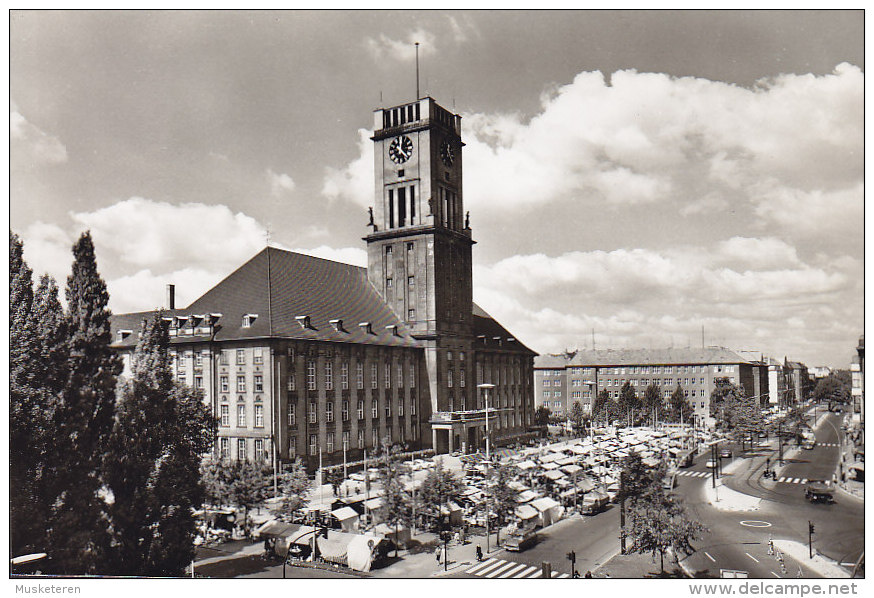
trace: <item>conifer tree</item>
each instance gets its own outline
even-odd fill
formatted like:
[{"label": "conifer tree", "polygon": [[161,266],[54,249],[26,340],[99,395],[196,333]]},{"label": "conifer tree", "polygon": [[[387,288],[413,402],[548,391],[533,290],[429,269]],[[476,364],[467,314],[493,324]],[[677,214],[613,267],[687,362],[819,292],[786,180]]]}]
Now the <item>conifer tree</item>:
[{"label": "conifer tree", "polygon": [[109,509],[113,530],[113,569],[116,573],[129,575],[180,576],[192,558],[195,523],[192,512],[202,504],[205,493],[200,477],[200,457],[212,447],[216,427],[199,393],[174,381],[169,350],[169,335],[160,311],[150,321],[144,322],[142,337],[132,358],[132,377],[122,388],[105,467],[105,479],[114,499]]},{"label": "conifer tree", "polygon": [[74,262],[66,287],[68,343],[67,374],[52,421],[55,443],[51,465],[52,493],[56,497],[49,523],[49,542],[52,548],[52,572],[71,574],[103,573],[103,561],[108,542],[106,504],[100,496],[102,464],[113,424],[116,378],[121,370],[121,359],[111,350],[110,313],[107,307],[108,295],[105,283],[98,273],[91,234],[86,231],[73,246]]}]

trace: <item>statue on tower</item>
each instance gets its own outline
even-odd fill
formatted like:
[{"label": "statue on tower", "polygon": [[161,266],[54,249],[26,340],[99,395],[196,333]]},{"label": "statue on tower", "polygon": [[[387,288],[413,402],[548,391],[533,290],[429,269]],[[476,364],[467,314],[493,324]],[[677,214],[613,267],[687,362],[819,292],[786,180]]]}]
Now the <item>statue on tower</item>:
[{"label": "statue on tower", "polygon": [[470,228],[470,213],[468,210],[465,215],[465,227],[464,225],[465,230],[469,230]]},{"label": "statue on tower", "polygon": [[367,225],[375,228],[374,218],[373,211],[373,206],[369,207],[368,206],[369,221]]}]

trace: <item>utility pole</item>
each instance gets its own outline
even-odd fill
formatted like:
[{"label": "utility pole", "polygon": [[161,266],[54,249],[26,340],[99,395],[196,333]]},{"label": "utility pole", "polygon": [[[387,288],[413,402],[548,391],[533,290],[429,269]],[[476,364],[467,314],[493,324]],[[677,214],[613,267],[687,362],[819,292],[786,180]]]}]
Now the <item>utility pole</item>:
[{"label": "utility pole", "polygon": [[[486,454],[486,478],[489,479],[490,473],[490,455],[489,420],[489,411],[488,396],[489,390],[495,388],[495,384],[483,383],[478,385],[478,388],[483,390],[485,406],[485,428],[486,436],[485,440]],[[486,535],[486,554],[490,553],[490,532],[489,527],[490,521],[491,489],[489,492],[486,502],[485,527]]]},{"label": "utility pole", "polygon": [[712,486],[714,488],[716,488],[716,474],[715,459],[716,445],[711,444],[711,461],[715,466],[711,468]]},{"label": "utility pole", "polygon": [[620,554],[625,555],[626,551],[625,524],[625,473],[623,470],[620,474],[620,493],[621,497],[620,502]]}]

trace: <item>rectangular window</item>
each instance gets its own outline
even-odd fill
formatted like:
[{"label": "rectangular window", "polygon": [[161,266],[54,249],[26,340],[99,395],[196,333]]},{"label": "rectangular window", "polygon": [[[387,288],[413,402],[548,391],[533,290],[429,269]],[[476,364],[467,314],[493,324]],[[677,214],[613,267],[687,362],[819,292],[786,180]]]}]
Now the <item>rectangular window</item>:
[{"label": "rectangular window", "polygon": [[263,349],[259,347],[254,349],[254,354],[253,363],[256,364],[262,364],[263,362]]},{"label": "rectangular window", "polygon": [[386,418],[390,418],[391,416],[391,401],[387,398],[386,397],[385,404],[385,414]]},{"label": "rectangular window", "polygon": [[263,375],[257,373],[254,377],[254,392],[263,392]]},{"label": "rectangular window", "polygon": [[310,455],[318,455],[318,438],[316,434],[310,434],[309,439],[309,451]]},{"label": "rectangular window", "polygon": [[335,436],[334,432],[328,432],[326,439],[326,452],[331,454],[334,450],[334,442]]},{"label": "rectangular window", "polygon": [[410,399],[410,415],[414,417],[416,416],[416,400],[415,396],[411,396]]},{"label": "rectangular window", "polygon": [[389,224],[389,228],[394,228],[394,190],[389,188],[388,192]]},{"label": "rectangular window", "polygon": [[349,363],[344,361],[341,365],[341,390],[348,390],[349,386]]},{"label": "rectangular window", "polygon": [[378,389],[378,367],[376,363],[371,363],[371,389]]},{"label": "rectangular window", "polygon": [[244,375],[237,375],[237,393],[246,393],[246,379]]},{"label": "rectangular window", "polygon": [[399,363],[397,366],[397,382],[398,388],[403,388],[404,382],[404,376],[403,365]]},{"label": "rectangular window", "polygon": [[410,364],[409,373],[409,387],[411,388],[415,388],[416,369],[415,364]]},{"label": "rectangular window", "polygon": [[245,357],[245,350],[243,349],[237,349],[236,352],[236,364],[239,365],[245,365],[246,362]]},{"label": "rectangular window", "polygon": [[221,405],[220,409],[221,419],[221,426],[225,427],[229,427],[229,405]]},{"label": "rectangular window", "polygon": [[391,368],[390,363],[386,362],[384,372],[384,380],[385,388],[387,389],[391,388]]},{"label": "rectangular window", "polygon": [[406,223],[406,190],[403,186],[397,189],[398,195],[398,226],[403,227]]},{"label": "rectangular window", "polygon": [[296,390],[296,386],[295,375],[293,372],[290,372],[287,379],[287,390],[291,392],[295,391]]},{"label": "rectangular window", "polygon": [[342,445],[341,445],[344,450],[348,450],[350,447],[350,432],[348,431],[343,431],[342,434],[341,439]]},{"label": "rectangular window", "polygon": [[194,379],[194,388],[197,389],[203,389],[203,377],[201,376],[195,376]]},{"label": "rectangular window", "polygon": [[309,423],[313,424],[317,423],[317,403],[314,401],[310,401],[308,415]]},{"label": "rectangular window", "polygon": [[220,377],[220,384],[221,392],[225,393],[229,392],[229,381],[228,376],[224,375],[223,375],[221,376]]},{"label": "rectangular window", "polygon": [[289,438],[288,448],[289,456],[294,456],[297,454],[296,439],[294,435]]},{"label": "rectangular window", "polygon": [[263,439],[254,439],[254,459],[257,463],[265,460],[264,446]]},{"label": "rectangular window", "polygon": [[325,378],[325,389],[331,391],[329,390],[333,390],[333,363],[328,360],[325,364],[324,374]]},{"label": "rectangular window", "polygon": [[307,390],[311,391],[316,390],[316,364],[314,360],[308,360],[306,365],[307,373]]},{"label": "rectangular window", "polygon": [[329,401],[325,403],[326,420],[329,424],[334,421],[333,402]]},{"label": "rectangular window", "polygon": [[363,449],[365,445],[365,435],[364,430],[359,429],[357,437],[358,437],[358,447],[359,449]]},{"label": "rectangular window", "polygon": [[459,374],[459,386],[463,388],[464,388],[466,383],[465,376],[465,371],[464,369],[460,369]]},{"label": "rectangular window", "polygon": [[296,403],[289,402],[287,406],[287,417],[289,426],[296,426]]},{"label": "rectangular window", "polygon": [[356,365],[356,377],[357,389],[364,389],[363,363],[359,362]]},{"label": "rectangular window", "polygon": [[263,405],[255,405],[254,410],[255,408],[255,424],[254,424],[256,428],[264,428],[264,416]]},{"label": "rectangular window", "polygon": [[404,414],[404,401],[402,397],[398,399],[398,416],[403,418]]},{"label": "rectangular window", "polygon": [[364,400],[358,400],[357,405],[357,416],[358,420],[363,420],[364,418]]},{"label": "rectangular window", "polygon": [[247,426],[246,418],[247,420],[246,413],[246,406],[242,404],[238,405],[237,418],[237,427],[243,428]]},{"label": "rectangular window", "polygon": [[241,438],[237,442],[237,457],[238,461],[244,461],[247,459],[246,448],[246,440]]},{"label": "rectangular window", "polygon": [[449,369],[447,371],[447,387],[452,389],[453,385],[453,370]]},{"label": "rectangular window", "polygon": [[372,431],[371,438],[372,446],[376,448],[379,447],[379,433],[378,431],[375,427]]},{"label": "rectangular window", "polygon": [[341,408],[342,420],[344,422],[349,421],[349,400],[343,400],[342,403],[342,410]]},{"label": "rectangular window", "polygon": [[198,351],[195,351],[194,354],[195,363],[195,367],[202,367],[203,363],[203,356],[202,352]]},{"label": "rectangular window", "polygon": [[371,411],[372,419],[378,419],[378,400],[374,398],[372,401],[372,407]]},{"label": "rectangular window", "polygon": [[226,351],[221,351],[220,354],[220,365],[228,365],[229,361],[229,359]]},{"label": "rectangular window", "polygon": [[[415,185],[411,185],[409,189],[410,191],[410,223],[411,225],[415,224],[415,217],[416,213],[415,206]],[[412,243],[408,243],[407,246],[409,251],[413,250],[412,249]],[[416,106],[418,107],[418,103]]]},{"label": "rectangular window", "polygon": [[220,438],[220,457],[222,460],[226,460],[230,458],[229,442],[229,438]]}]

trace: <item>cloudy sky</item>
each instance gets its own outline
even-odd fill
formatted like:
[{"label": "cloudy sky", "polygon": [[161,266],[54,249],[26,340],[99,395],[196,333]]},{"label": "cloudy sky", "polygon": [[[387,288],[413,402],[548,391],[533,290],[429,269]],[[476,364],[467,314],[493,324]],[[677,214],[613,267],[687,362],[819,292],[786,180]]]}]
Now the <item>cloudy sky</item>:
[{"label": "cloudy sky", "polygon": [[303,12],[13,12],[10,19],[10,218],[33,268],[65,281],[70,265],[70,246],[80,231],[91,229],[116,313],[161,306],[164,284],[174,282],[181,304],[187,304],[263,247],[268,229],[274,245],[365,266],[366,207],[372,203],[372,109],[412,100],[415,95],[414,40],[421,43],[421,91],[463,116],[465,200],[474,233],[474,299],[539,353],[592,346],[592,330],[598,348],[700,346],[702,325],[706,343],[846,368],[863,325],[863,17],[861,12]]}]

